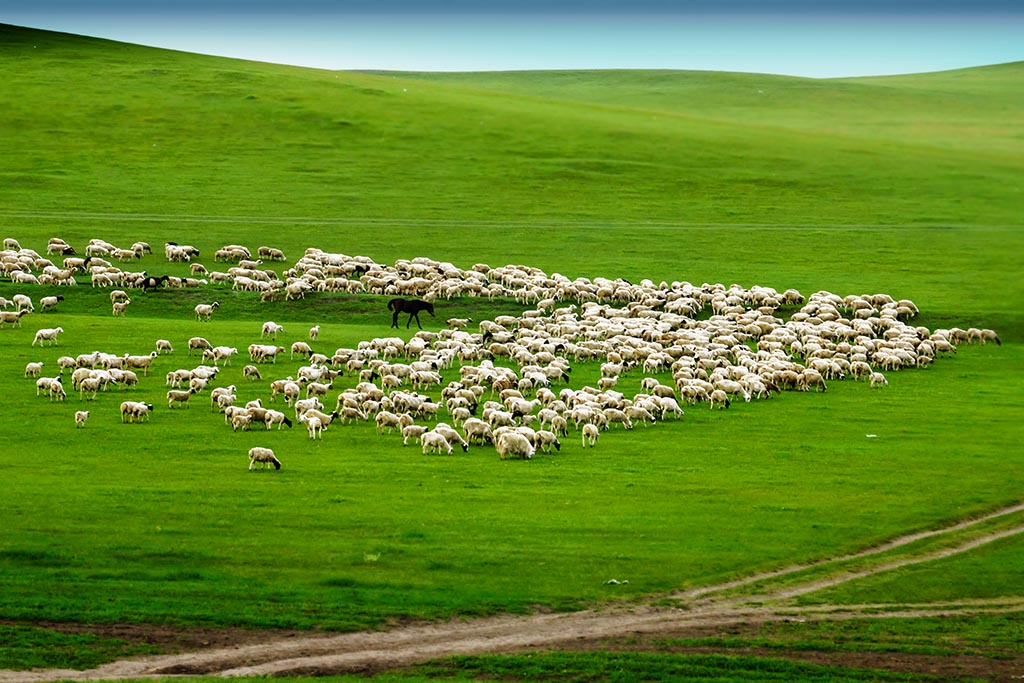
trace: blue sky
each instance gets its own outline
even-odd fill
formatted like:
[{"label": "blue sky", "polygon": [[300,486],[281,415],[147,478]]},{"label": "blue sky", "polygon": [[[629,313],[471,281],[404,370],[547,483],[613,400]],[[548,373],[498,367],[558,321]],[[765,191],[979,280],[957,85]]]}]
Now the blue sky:
[{"label": "blue sky", "polygon": [[208,0],[141,0],[0,0],[0,22],[89,35],[186,51],[330,69],[460,70],[627,68],[662,68],[758,72],[816,77],[853,76],[933,71],[1024,59],[1024,2],[1001,0],[966,2],[791,0],[780,2],[741,0],[637,0],[628,3],[609,0],[543,1],[397,0],[295,0],[291,2]]}]

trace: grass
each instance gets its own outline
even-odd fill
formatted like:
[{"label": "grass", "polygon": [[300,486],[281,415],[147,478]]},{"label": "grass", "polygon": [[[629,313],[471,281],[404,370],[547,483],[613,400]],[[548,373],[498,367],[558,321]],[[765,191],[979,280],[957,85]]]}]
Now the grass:
[{"label": "grass", "polygon": [[[5,530],[0,539],[0,615],[8,618],[359,629],[407,618],[438,618],[639,598],[841,553],[1020,500],[1024,298],[1021,178],[1019,64],[913,77],[820,81],[731,74],[589,72],[485,75],[373,74],[316,71],[220,59],[0,26],[0,64],[8,65],[1,125],[12,131],[0,177],[3,232],[42,252],[47,238],[195,243],[207,256],[224,243],[279,246],[292,264],[307,247],[369,256],[381,263],[423,255],[459,265],[522,263],[569,276],[754,284],[847,294],[883,291],[918,302],[922,326],[994,327],[1005,345],[967,348],[927,370],[892,374],[887,391],[835,382],[825,397],[792,394],[719,412],[691,408],[682,421],[631,433],[611,432],[592,453],[568,442],[561,455],[504,463],[482,448],[454,458],[426,458],[366,425],[345,426],[311,445],[303,432],[234,433],[202,402],[175,412],[162,407],[163,372],[197,362],[184,356],[184,341],[197,333],[244,350],[269,318],[282,323],[289,343],[319,322],[325,350],[392,333],[382,298],[324,295],[267,305],[226,290],[136,295],[125,320],[110,318],[107,293],[87,287],[31,292],[66,294],[58,313],[29,315],[22,328],[0,328],[0,373],[9,442],[32,447],[3,449]],[[86,430],[74,430],[70,417],[79,397],[59,406],[36,396],[23,364],[91,350],[147,353],[161,337],[177,348],[130,396],[159,404],[150,425],[121,425],[115,395],[100,395]],[[1019,575],[999,567],[1018,558],[1013,542],[897,580],[852,586],[843,599],[891,601],[961,594],[1019,595]],[[485,318],[522,309],[514,301],[447,301],[428,328],[451,316]],[[257,442],[273,446],[286,466],[278,473],[247,473],[245,451]],[[242,380],[240,360],[217,380],[237,384],[244,401],[268,393]],[[33,330],[64,326],[59,348],[30,348]],[[132,268],[181,275],[188,269],[151,255]],[[195,323],[191,306],[216,298],[222,305],[213,323]],[[973,587],[940,589],[945,573],[981,577]],[[594,365],[576,368],[573,385],[596,381]],[[283,361],[263,376],[293,373],[300,363]],[[0,297],[23,289],[0,281]]]},{"label": "grass", "polygon": [[55,668],[88,669],[118,658],[153,653],[153,648],[130,644],[117,638],[102,638],[86,634],[62,634],[43,628],[13,625],[0,625],[0,638],[5,644],[0,650],[0,669],[13,670],[27,670],[37,668]]}]

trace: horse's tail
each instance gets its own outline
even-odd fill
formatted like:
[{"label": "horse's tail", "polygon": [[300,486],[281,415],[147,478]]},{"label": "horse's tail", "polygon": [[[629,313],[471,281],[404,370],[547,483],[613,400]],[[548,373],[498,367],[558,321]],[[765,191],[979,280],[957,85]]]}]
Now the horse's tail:
[{"label": "horse's tail", "polygon": [[401,300],[397,299],[393,299],[388,302],[387,306],[388,310],[393,311],[397,310],[396,309],[397,302]]}]

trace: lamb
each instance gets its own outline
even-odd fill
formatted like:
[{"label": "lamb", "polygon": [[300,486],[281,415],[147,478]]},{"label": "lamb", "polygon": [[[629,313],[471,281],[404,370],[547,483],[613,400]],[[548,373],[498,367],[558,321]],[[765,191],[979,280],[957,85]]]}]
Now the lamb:
[{"label": "lamb", "polygon": [[30,362],[26,364],[24,373],[24,377],[28,378],[31,377],[39,378],[44,362]]},{"label": "lamb", "polygon": [[886,377],[882,373],[878,372],[871,372],[870,377],[870,386],[871,388],[888,386],[888,382]]},{"label": "lamb", "polygon": [[175,403],[181,403],[187,408],[189,404],[189,400],[192,394],[196,392],[191,388],[188,390],[171,390],[167,392],[168,407],[172,409]]},{"label": "lamb", "polygon": [[237,413],[231,416],[231,423],[233,431],[248,430],[253,420],[253,416],[247,412],[243,413]]},{"label": "lamb", "polygon": [[721,389],[714,389],[709,396],[710,409],[714,409],[716,405],[722,408],[730,408],[730,401],[727,393]]},{"label": "lamb", "polygon": [[306,425],[310,439],[322,438],[322,432],[324,428],[323,421],[315,414],[311,414],[312,410],[300,416],[299,420]]},{"label": "lamb", "polygon": [[502,460],[506,459],[510,456],[518,456],[524,459],[532,459],[535,449],[526,436],[518,432],[511,430],[507,430],[501,432],[495,436],[495,446],[499,456]]},{"label": "lamb", "polygon": [[272,321],[268,321],[263,324],[260,337],[262,339],[265,337],[270,337],[276,340],[278,332],[283,331],[283,326]]},{"label": "lamb", "polygon": [[588,447],[586,446],[594,447],[599,437],[599,431],[596,425],[592,423],[587,423],[583,425],[582,432],[582,441],[583,447]]},{"label": "lamb", "polygon": [[84,427],[89,416],[89,411],[80,411],[75,411],[74,419],[76,428],[82,428]]},{"label": "lamb", "polygon": [[200,321],[205,320],[207,321],[211,320],[212,314],[215,309],[219,307],[219,301],[215,301],[210,304],[199,304],[195,306],[196,320]]},{"label": "lamb", "polygon": [[50,383],[49,388],[49,395],[51,401],[55,399],[59,401],[64,401],[66,398],[66,393],[60,381]]},{"label": "lamb", "polygon": [[55,296],[48,296],[40,298],[40,312],[46,311],[50,309],[56,309],[58,302],[63,301],[64,297],[60,295]]},{"label": "lamb", "polygon": [[317,340],[320,330],[320,325],[315,325],[309,329],[309,339],[312,341]]},{"label": "lamb", "polygon": [[122,317],[126,316],[126,310],[128,306],[131,302],[130,298],[129,300],[118,302],[112,303],[112,315],[116,317]]},{"label": "lamb", "polygon": [[281,470],[281,463],[275,455],[272,449],[261,447],[254,447],[249,450],[249,457],[250,461],[249,470],[253,470],[259,462],[262,468],[266,468],[272,464],[276,470]]},{"label": "lamb", "polygon": [[436,431],[427,431],[422,434],[420,438],[422,446],[422,453],[425,455],[432,452],[440,453],[443,451],[449,455],[453,455],[453,449],[444,435]]},{"label": "lamb", "polygon": [[37,331],[31,345],[34,347],[36,342],[40,342],[40,346],[44,346],[46,341],[51,341],[53,346],[57,345],[57,335],[63,332],[62,326],[55,328],[44,328]]},{"label": "lamb", "polygon": [[170,341],[163,339],[158,339],[155,343],[156,349],[158,354],[165,353],[173,353],[173,347]]}]

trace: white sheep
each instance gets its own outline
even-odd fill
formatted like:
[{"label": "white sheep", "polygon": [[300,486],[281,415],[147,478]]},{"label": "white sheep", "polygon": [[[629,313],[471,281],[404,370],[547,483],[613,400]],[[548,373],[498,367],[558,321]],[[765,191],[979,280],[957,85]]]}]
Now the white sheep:
[{"label": "white sheep", "polygon": [[58,302],[63,301],[64,297],[60,295],[50,296],[42,297],[39,302],[40,304],[40,311],[46,311],[50,309],[56,309]]},{"label": "white sheep", "polygon": [[301,341],[296,341],[291,345],[290,358],[293,359],[296,354],[307,357],[308,358],[313,352],[308,343]]},{"label": "white sheep", "polygon": [[450,444],[458,443],[464,452],[468,452],[469,444],[454,428],[444,423],[437,423],[432,431],[442,434]]},{"label": "white sheep", "polygon": [[888,386],[888,382],[886,377],[882,373],[878,372],[871,372],[870,377],[870,386],[871,388]]},{"label": "white sheep", "polygon": [[30,362],[26,364],[24,373],[24,377],[28,378],[33,377],[39,378],[44,362]]},{"label": "white sheep", "polygon": [[24,294],[17,294],[13,295],[12,300],[15,306],[15,311],[25,311],[34,312],[35,310],[34,306],[30,297]]},{"label": "white sheep", "polygon": [[535,448],[527,437],[521,433],[511,430],[502,431],[495,435],[495,446],[500,458],[504,460],[510,456],[518,456],[524,459],[532,459],[535,452]]},{"label": "white sheep", "polygon": [[250,379],[251,381],[262,380],[261,374],[258,367],[254,365],[245,365],[243,369],[243,377]]},{"label": "white sheep", "polygon": [[427,431],[422,434],[420,438],[423,454],[444,452],[449,455],[453,455],[453,448],[443,434],[436,431]]},{"label": "white sheep", "polygon": [[582,443],[584,447],[591,446],[589,447],[594,447],[599,437],[599,431],[597,426],[592,423],[587,423],[583,425],[582,432]]},{"label": "white sheep", "polygon": [[209,341],[202,337],[191,337],[188,342],[189,355],[192,355],[192,351],[196,349],[201,351],[205,350],[212,349],[213,345]]},{"label": "white sheep", "polygon": [[89,411],[84,411],[80,410],[75,412],[74,419],[76,428],[83,428],[85,425],[89,417]]},{"label": "white sheep", "polygon": [[561,444],[556,434],[548,430],[536,430],[536,441],[542,452],[550,453],[552,446],[556,451],[560,451]]},{"label": "white sheep", "polygon": [[291,428],[293,423],[283,412],[271,409],[267,409],[264,416],[264,423],[267,430],[269,430],[272,425],[276,424],[279,431],[282,427],[282,425]]},{"label": "white sheep", "polygon": [[314,325],[309,330],[309,338],[312,342],[312,340],[317,340],[320,330],[320,325]]},{"label": "white sheep", "polygon": [[122,317],[126,316],[126,310],[131,301],[129,298],[128,300],[124,301],[114,302],[112,305],[112,315],[116,317]]},{"label": "white sheep", "polygon": [[189,404],[189,400],[194,391],[190,389],[188,390],[171,390],[167,392],[168,406],[169,408],[173,408],[174,404],[178,403],[183,404],[187,408]]},{"label": "white sheep", "polygon": [[276,470],[281,470],[281,463],[275,455],[272,449],[261,447],[254,447],[249,450],[249,457],[250,461],[249,470],[255,469],[257,463],[261,463],[261,468],[266,468],[272,464]]},{"label": "white sheep", "polygon": [[37,331],[31,345],[35,346],[36,342],[40,342],[40,346],[44,346],[46,341],[51,341],[53,346],[57,345],[57,335],[63,332],[62,326],[55,328],[44,328]]},{"label": "white sheep", "polygon": [[156,349],[158,354],[165,353],[173,353],[173,347],[170,341],[165,339],[158,339],[155,343]]},{"label": "white sheep", "polygon": [[233,431],[245,430],[249,430],[250,427],[253,420],[253,415],[247,412],[242,413],[238,413],[231,416],[231,424]]},{"label": "white sheep", "polygon": [[322,438],[323,422],[317,415],[313,414],[313,411],[308,411],[299,418],[299,421],[306,425],[310,439]]},{"label": "white sheep", "polygon": [[419,441],[422,435],[428,431],[427,427],[423,425],[411,424],[402,427],[401,432],[403,436],[403,446],[408,445],[409,440]]},{"label": "white sheep", "polygon": [[277,334],[283,330],[283,326],[272,321],[268,321],[263,324],[261,332],[260,338],[269,337],[276,340]]},{"label": "white sheep", "polygon": [[153,409],[153,405],[145,402],[129,401],[124,401],[120,406],[122,423],[128,421],[135,422],[148,421],[149,415]]},{"label": "white sheep", "polygon": [[208,321],[211,320],[213,311],[219,307],[219,301],[215,301],[210,304],[199,304],[195,306],[195,311],[196,319],[200,321],[204,320]]}]

